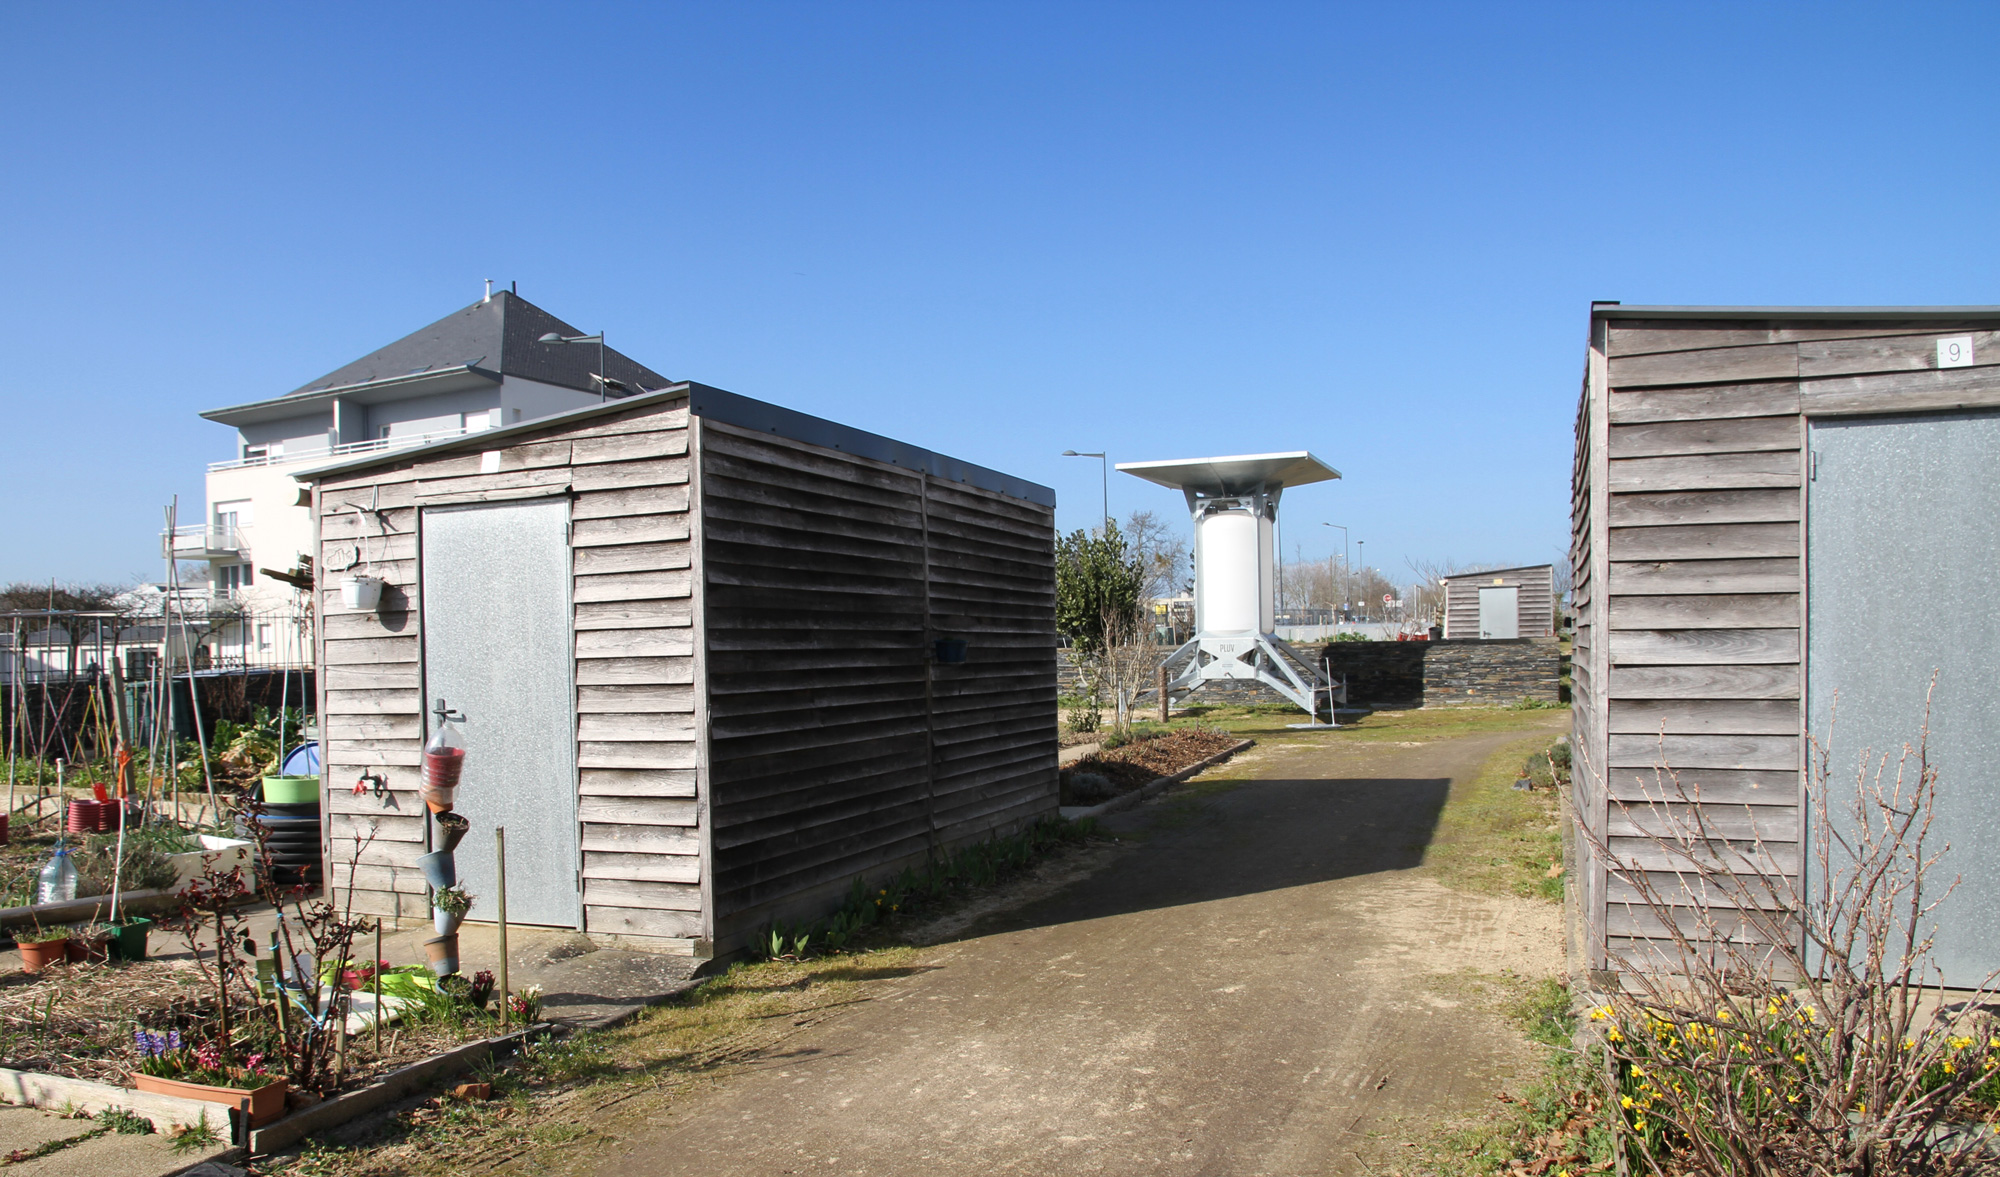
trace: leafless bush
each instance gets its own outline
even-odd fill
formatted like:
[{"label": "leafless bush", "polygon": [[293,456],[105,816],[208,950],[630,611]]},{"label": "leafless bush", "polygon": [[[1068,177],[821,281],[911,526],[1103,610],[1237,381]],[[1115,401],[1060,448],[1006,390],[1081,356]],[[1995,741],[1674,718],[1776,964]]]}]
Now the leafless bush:
[{"label": "leafless bush", "polygon": [[1838,804],[1829,745],[1811,740],[1809,869],[1803,885],[1755,829],[1731,828],[1729,807],[1702,804],[1700,789],[1663,770],[1660,795],[1624,809],[1647,834],[1644,854],[1621,860],[1603,837],[1584,832],[1616,881],[1637,896],[1623,906],[1655,929],[1652,953],[1612,954],[1627,983],[1591,1014],[1605,1035],[1608,1092],[1619,1109],[1625,1161],[1660,1177],[1669,1175],[1935,1177],[2000,1171],[1992,1135],[1979,1127],[2000,1100],[2000,1039],[1989,1003],[1994,976],[1972,993],[1945,994],[1932,954],[1932,917],[1957,884],[1938,885],[1938,866],[1948,849],[1932,836],[1939,776],[1929,757],[1929,707],[1918,742],[1886,755],[1862,752],[1850,796]]}]

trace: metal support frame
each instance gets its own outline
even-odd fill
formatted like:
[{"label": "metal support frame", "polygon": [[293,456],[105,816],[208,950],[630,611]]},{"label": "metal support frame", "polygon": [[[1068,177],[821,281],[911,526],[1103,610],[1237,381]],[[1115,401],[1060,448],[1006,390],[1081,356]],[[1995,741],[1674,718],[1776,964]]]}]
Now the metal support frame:
[{"label": "metal support frame", "polygon": [[[1344,700],[1345,683],[1336,684],[1290,644],[1272,634],[1220,636],[1199,635],[1179,648],[1161,664],[1169,677],[1165,692],[1171,706],[1206,682],[1223,681],[1256,681],[1267,685],[1307,712],[1314,722],[1303,726],[1338,726],[1334,709]],[[1321,693],[1325,693],[1328,724],[1319,723]]]}]

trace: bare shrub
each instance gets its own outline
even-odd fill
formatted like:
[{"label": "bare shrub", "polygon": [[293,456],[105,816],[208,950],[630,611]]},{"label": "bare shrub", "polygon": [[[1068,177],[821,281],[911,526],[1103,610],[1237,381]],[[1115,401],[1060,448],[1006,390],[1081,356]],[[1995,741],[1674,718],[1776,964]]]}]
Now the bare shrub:
[{"label": "bare shrub", "polygon": [[1627,984],[1591,1013],[1605,1040],[1606,1075],[1626,1164],[1656,1175],[1939,1177],[2000,1171],[2000,1151],[1978,1122],[1991,1122],[2000,1099],[2000,1036],[1989,1003],[1994,976],[1973,992],[1946,994],[1932,955],[1933,914],[1957,883],[1939,885],[1938,865],[1949,848],[1932,836],[1939,775],[1929,759],[1929,706],[1918,741],[1892,754],[1861,753],[1850,796],[1838,803],[1829,745],[1810,741],[1808,882],[1791,875],[1757,831],[1736,826],[1727,807],[1703,805],[1699,789],[1662,770],[1660,795],[1624,809],[1647,834],[1644,855],[1622,860],[1602,837],[1583,832],[1618,881],[1638,897],[1624,906],[1656,929],[1650,956],[1612,954]]}]

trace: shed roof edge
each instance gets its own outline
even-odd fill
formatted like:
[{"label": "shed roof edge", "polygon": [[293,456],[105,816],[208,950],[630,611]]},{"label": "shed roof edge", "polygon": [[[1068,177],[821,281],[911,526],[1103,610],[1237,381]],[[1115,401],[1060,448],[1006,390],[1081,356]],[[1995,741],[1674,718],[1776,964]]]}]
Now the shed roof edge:
[{"label": "shed roof edge", "polygon": [[406,449],[387,450],[294,471],[293,478],[302,482],[454,451],[493,449],[496,442],[641,407],[686,398],[693,415],[923,472],[1054,509],[1056,502],[1053,489],[900,441],[692,381],[683,381],[666,388]]}]

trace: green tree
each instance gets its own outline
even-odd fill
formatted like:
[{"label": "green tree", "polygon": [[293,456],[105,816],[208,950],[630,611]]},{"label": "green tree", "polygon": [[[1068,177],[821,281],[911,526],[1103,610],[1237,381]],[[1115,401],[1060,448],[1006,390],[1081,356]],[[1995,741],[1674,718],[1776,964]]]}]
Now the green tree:
[{"label": "green tree", "polygon": [[1080,657],[1096,658],[1104,649],[1107,626],[1114,632],[1130,632],[1136,625],[1140,607],[1140,594],[1145,574],[1135,553],[1114,522],[1107,522],[1102,532],[1095,534],[1080,530],[1058,539],[1056,547],[1056,619],[1058,630],[1069,639]]}]

